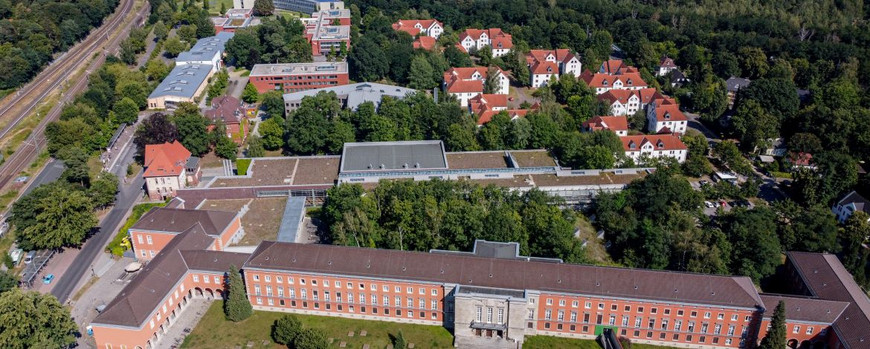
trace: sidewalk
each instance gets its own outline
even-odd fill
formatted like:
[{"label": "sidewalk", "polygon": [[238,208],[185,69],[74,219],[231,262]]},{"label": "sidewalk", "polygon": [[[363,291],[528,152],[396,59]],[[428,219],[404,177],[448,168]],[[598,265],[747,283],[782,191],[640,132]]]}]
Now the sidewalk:
[{"label": "sidewalk", "polygon": [[[78,345],[85,348],[95,348],[95,343],[92,337],[88,336],[86,328],[97,315],[96,306],[107,304],[122,290],[133,276],[125,272],[124,268],[134,260],[130,258],[111,259],[107,254],[103,253],[97,259],[94,270],[97,274],[98,279],[77,299],[70,300],[72,318],[78,326],[82,336],[78,338]],[[90,276],[84,280],[91,280]]]}]

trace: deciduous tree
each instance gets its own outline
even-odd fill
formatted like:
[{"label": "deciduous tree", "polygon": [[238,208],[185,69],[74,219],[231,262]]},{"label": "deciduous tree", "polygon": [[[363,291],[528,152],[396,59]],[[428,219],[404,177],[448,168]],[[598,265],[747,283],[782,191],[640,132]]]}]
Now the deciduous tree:
[{"label": "deciduous tree", "polygon": [[80,246],[86,237],[97,224],[97,219],[92,211],[93,207],[90,199],[81,191],[62,186],[55,187],[51,194],[34,203],[35,217],[33,224],[22,230],[16,236],[19,245],[27,249],[53,249],[68,246]]},{"label": "deciduous tree", "polygon": [[76,342],[75,335],[77,328],[76,324],[72,320],[68,309],[61,305],[55,297],[49,294],[42,294],[34,291],[25,292],[17,288],[0,294],[0,347],[9,348],[68,348]]},{"label": "deciduous tree", "polygon": [[276,320],[273,325],[271,335],[273,340],[278,344],[293,345],[295,339],[302,330],[302,324],[295,315],[287,314]]}]

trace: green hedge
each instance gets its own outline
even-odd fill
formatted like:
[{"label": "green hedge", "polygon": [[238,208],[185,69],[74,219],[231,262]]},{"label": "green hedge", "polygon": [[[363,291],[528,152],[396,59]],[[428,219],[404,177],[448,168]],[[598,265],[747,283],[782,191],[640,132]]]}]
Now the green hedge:
[{"label": "green hedge", "polygon": [[164,207],[169,202],[163,202],[159,203],[146,203],[137,205],[133,207],[131,215],[130,215],[111,242],[107,246],[106,251],[111,253],[114,255],[121,257],[128,247],[122,245],[124,238],[128,236],[128,231],[141,217],[144,213],[155,207]]},{"label": "green hedge", "polygon": [[248,158],[242,158],[236,160],[237,172],[237,174],[241,176],[246,175],[252,161],[252,159]]}]

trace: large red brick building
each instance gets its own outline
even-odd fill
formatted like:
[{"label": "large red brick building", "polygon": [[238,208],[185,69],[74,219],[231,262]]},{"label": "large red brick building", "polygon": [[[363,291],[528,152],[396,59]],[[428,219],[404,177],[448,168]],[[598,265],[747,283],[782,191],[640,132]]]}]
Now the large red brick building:
[{"label": "large red brick building", "polygon": [[793,347],[867,348],[870,341],[868,299],[833,254],[790,253],[787,264],[797,290],[806,296],[760,295],[749,278],[569,264],[560,260],[519,256],[517,243],[476,242],[474,252],[433,251],[429,253],[309,244],[262,242],[252,254],[216,252],[212,238],[196,225],[174,237],[149,265],[92,323],[98,348],[160,348],[163,334],[191,297],[219,297],[222,293],[223,275],[230,265],[242,266],[247,296],[255,309],[442,326],[453,329],[456,347],[481,347],[520,348],[526,335],[544,335],[592,339],[608,328],[635,342],[676,347],[705,348],[752,348],[765,333],[774,305],[783,299],[787,304],[788,340]]},{"label": "large red brick building", "polygon": [[284,93],[291,93],[314,89],[345,85],[349,83],[348,66],[346,62],[322,62],[318,63],[298,63],[276,64],[257,64],[252,68],[249,80],[257,89],[260,94],[270,91],[280,91]]}]

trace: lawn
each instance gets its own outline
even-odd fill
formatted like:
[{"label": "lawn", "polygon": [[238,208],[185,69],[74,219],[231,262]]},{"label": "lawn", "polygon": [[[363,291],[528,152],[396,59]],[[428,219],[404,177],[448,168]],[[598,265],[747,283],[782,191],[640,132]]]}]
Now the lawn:
[{"label": "lawn", "polygon": [[137,222],[142,215],[154,207],[164,207],[168,202],[160,202],[158,203],[145,203],[134,206],[130,215],[125,222],[125,223],[117,233],[111,242],[106,246],[106,251],[120,257],[130,246],[123,243],[124,239],[128,236],[128,229]]},{"label": "lawn", "polygon": [[[601,347],[595,340],[589,340],[543,336],[526,336],[523,345],[523,349],[541,349],[564,348],[587,349],[600,349]],[[633,343],[631,345],[631,349],[664,349],[669,347],[656,346],[647,344]]]},{"label": "lawn", "polygon": [[[350,319],[294,314],[306,328],[315,328],[324,331],[328,338],[334,339],[329,348],[339,348],[341,342],[346,342],[346,348],[362,348],[366,343],[372,348],[385,348],[390,342],[390,334],[401,332],[408,343],[414,343],[416,348],[452,348],[453,338],[449,331],[442,327]],[[271,327],[275,320],[286,313],[256,311],[252,317],[240,323],[233,323],[225,320],[222,308],[222,301],[215,301],[192,332],[182,344],[181,348],[224,348],[247,347],[247,342],[253,342],[255,348],[281,348],[285,347],[272,342],[270,336]],[[368,331],[366,337],[360,336],[362,330]],[[350,331],[354,332],[354,337],[347,337]],[[263,346],[264,340],[269,344]]]}]

